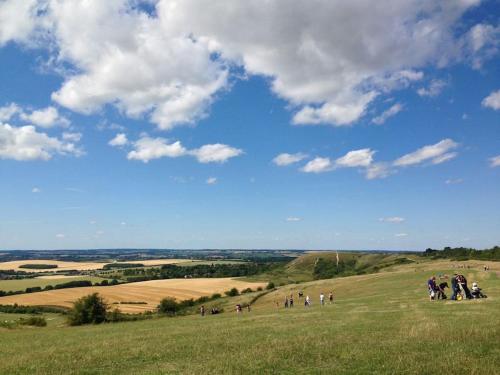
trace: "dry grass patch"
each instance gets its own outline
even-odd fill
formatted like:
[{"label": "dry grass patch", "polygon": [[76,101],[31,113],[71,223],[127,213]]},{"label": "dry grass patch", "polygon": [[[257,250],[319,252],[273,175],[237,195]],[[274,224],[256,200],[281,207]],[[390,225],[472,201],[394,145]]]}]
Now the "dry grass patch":
[{"label": "dry grass patch", "polygon": [[[173,297],[179,300],[209,296],[214,293],[221,293],[234,287],[238,289],[264,287],[265,283],[248,282],[231,278],[205,278],[203,279],[178,279],[156,280],[103,287],[87,287],[55,290],[42,292],[1,297],[0,303],[5,305],[14,304],[34,306],[39,305],[45,305],[67,307],[71,307],[74,301],[79,298],[96,292],[103,296],[109,304],[115,304],[121,311],[129,313],[138,313],[155,309],[162,298]],[[128,305],[119,303],[128,301],[141,302],[146,302],[146,304],[140,304]]]},{"label": "dry grass patch", "polygon": [[[59,271],[77,270],[81,271],[102,269],[105,264],[113,263],[114,262],[76,262],[52,260],[18,260],[20,261],[0,262],[0,270],[12,270],[28,272]],[[156,266],[168,264],[172,264],[193,262],[193,260],[187,259],[151,259],[149,260],[141,260],[117,262],[114,263],[137,263],[142,264],[145,266]],[[30,265],[37,265],[41,264],[46,265],[57,265],[57,268],[41,269],[28,269],[20,268],[20,266],[29,264]]]}]

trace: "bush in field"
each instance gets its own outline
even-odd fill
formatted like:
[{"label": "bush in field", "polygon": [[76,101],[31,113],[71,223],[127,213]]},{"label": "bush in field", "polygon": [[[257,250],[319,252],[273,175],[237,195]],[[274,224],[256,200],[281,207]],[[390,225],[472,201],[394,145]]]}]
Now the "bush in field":
[{"label": "bush in field", "polygon": [[259,286],[257,289],[257,291],[262,291],[263,289],[263,288]]},{"label": "bush in field", "polygon": [[247,289],[243,289],[241,292],[242,294],[254,292],[253,291],[251,288],[245,288]]},{"label": "bush in field", "polygon": [[267,290],[270,290],[275,288],[275,284],[273,282],[269,282],[266,287]]},{"label": "bush in field", "polygon": [[103,298],[98,295],[98,293],[95,293],[81,298],[76,301],[73,308],[68,316],[69,325],[97,324],[102,323],[106,320],[107,305],[104,301]]},{"label": "bush in field", "polygon": [[214,293],[211,297],[212,300],[218,299],[222,297],[223,296],[219,293]]},{"label": "bush in field", "polygon": [[167,298],[162,299],[159,305],[158,304],[158,309],[159,313],[170,315],[174,315],[178,312],[180,308],[179,305],[174,298],[169,297],[165,297]]},{"label": "bush in field", "polygon": [[239,294],[239,292],[237,288],[234,288],[230,289],[231,290],[225,292],[226,295],[231,297],[234,296],[238,296]]}]

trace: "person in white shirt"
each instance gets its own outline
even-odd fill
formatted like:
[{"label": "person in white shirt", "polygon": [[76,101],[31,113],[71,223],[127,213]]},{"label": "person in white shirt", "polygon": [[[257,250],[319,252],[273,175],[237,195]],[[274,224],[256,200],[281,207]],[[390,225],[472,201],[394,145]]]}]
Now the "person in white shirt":
[{"label": "person in white shirt", "polygon": [[310,305],[311,305],[309,296],[307,295],[305,299],[305,307],[310,307]]},{"label": "person in white shirt", "polygon": [[323,307],[324,303],[324,299],[325,297],[323,293],[321,293],[320,296],[320,303]]}]

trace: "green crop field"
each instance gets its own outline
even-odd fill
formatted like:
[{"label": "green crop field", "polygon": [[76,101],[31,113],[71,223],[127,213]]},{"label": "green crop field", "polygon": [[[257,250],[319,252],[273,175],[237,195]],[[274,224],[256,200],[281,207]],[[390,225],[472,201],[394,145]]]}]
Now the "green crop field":
[{"label": "green crop field", "polygon": [[[493,263],[490,271],[482,271],[479,262],[466,262],[471,268],[458,270],[471,282],[477,281],[490,298],[470,301],[428,301],[426,282],[428,276],[452,273],[452,261],[427,262],[396,266],[379,273],[286,285],[256,300],[251,312],[239,314],[229,310],[239,301],[250,298],[252,294],[224,299],[225,314],[201,317],[197,315],[173,318],[164,318],[135,322],[64,328],[55,323],[43,328],[0,329],[0,374],[339,374],[497,374],[500,367],[500,281],[498,267]],[[334,290],[335,300],[333,305],[319,306],[319,292],[327,293]],[[295,307],[287,310],[282,307],[284,295],[295,292]],[[306,309],[297,297],[298,289],[311,297],[314,305]]]},{"label": "green crop field", "polygon": [[9,291],[15,291],[24,290],[29,287],[40,287],[44,288],[45,286],[50,285],[54,286],[58,284],[61,284],[73,281],[90,280],[92,283],[101,282],[105,279],[99,277],[87,276],[78,276],[76,277],[64,277],[51,279],[33,278],[14,280],[0,280],[0,290]]}]

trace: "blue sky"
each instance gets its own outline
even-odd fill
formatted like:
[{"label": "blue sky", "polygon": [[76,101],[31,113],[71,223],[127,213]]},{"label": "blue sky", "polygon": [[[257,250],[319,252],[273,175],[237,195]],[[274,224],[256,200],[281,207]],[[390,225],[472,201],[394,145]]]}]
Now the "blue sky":
[{"label": "blue sky", "polygon": [[491,247],[500,241],[500,71],[500,27],[497,1],[384,1],[382,8],[361,0],[350,3],[314,1],[306,7],[302,2],[216,1],[208,5],[188,0],[174,6],[172,1],[88,1],[85,5],[67,1],[6,0],[0,3],[0,249],[127,248],[258,248],[344,249],[416,249],[449,246]]}]

